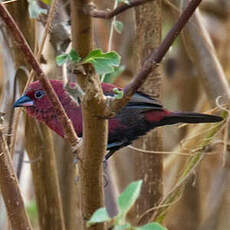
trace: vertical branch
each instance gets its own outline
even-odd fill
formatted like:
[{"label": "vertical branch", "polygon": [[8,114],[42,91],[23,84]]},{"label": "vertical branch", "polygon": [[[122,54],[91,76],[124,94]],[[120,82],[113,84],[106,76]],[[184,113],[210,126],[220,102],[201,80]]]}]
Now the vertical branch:
[{"label": "vertical branch", "polygon": [[[72,21],[71,25],[72,25],[72,44],[77,50],[80,55],[80,56],[84,57],[91,51],[93,46],[92,39],[92,20],[90,16],[85,14],[84,12],[84,8],[86,8],[91,1],[89,0],[74,0],[72,1],[71,2],[71,17],[73,21]],[[73,20],[74,19],[79,19],[77,20]]]},{"label": "vertical branch", "polygon": [[4,137],[2,131],[2,126],[0,129],[0,183],[1,191],[6,207],[8,214],[12,227],[15,230],[30,230],[32,229],[31,224],[28,217],[26,213],[24,204],[15,172],[14,172],[12,160]]},{"label": "vertical branch", "polygon": [[57,168],[54,149],[51,133],[48,127],[43,124],[38,124],[33,118],[27,117],[26,122],[26,146],[31,163],[31,167],[32,171],[34,185],[39,217],[40,228],[44,230],[54,229],[57,230],[65,230],[63,210],[61,199],[60,190],[58,179]]},{"label": "vertical branch", "polygon": [[76,229],[80,226],[81,220],[81,211],[80,206],[79,193],[77,179],[77,171],[72,158],[70,145],[66,142],[63,143],[63,139],[62,141],[60,136],[53,136],[55,144],[55,150],[58,170],[59,180],[60,184],[61,196],[63,203],[63,209],[66,229]]},{"label": "vertical branch", "polygon": [[[107,120],[99,118],[105,109],[105,98],[101,88],[99,79],[91,65],[85,66],[85,74],[78,74],[77,79],[80,86],[86,92],[82,102],[83,126],[83,144],[81,150],[79,165],[79,173],[80,199],[82,214],[83,224],[82,228],[85,229],[86,222],[97,208],[104,206],[102,171],[102,162],[106,150],[108,133],[107,132]],[[84,13],[84,8],[88,6],[90,0],[72,0],[71,3],[72,31],[72,47],[84,58],[91,50],[93,46],[92,25],[91,17]],[[98,224],[90,228],[100,230],[104,228],[104,224]]]},{"label": "vertical branch", "polygon": [[[110,29],[109,37],[108,46],[107,50],[110,51],[111,51],[112,47],[112,43],[114,31],[114,24],[116,21],[116,16],[114,16],[111,22]],[[114,10],[118,5],[118,1],[115,0],[114,3]]]},{"label": "vertical branch", "polygon": [[[140,152],[135,152],[134,157],[134,162],[136,175],[135,178],[143,178],[144,180],[140,198],[135,205],[135,214],[134,221],[144,212],[152,207],[157,205],[162,197],[163,189],[162,185],[163,161],[162,155],[148,154],[143,154]],[[151,52],[158,47],[161,41],[161,0],[157,0],[135,8],[136,16],[136,30],[137,36],[135,44],[137,44],[135,53],[137,62],[137,68],[140,69],[145,58]],[[142,91],[156,98],[160,98],[161,88],[161,82],[160,69],[158,65],[150,74],[141,88]],[[159,151],[162,150],[162,143],[160,130],[156,129],[144,137],[141,138],[134,143],[134,145],[140,148],[145,148],[149,150]],[[147,223],[151,215],[147,215],[145,219],[142,219],[142,223]]]}]

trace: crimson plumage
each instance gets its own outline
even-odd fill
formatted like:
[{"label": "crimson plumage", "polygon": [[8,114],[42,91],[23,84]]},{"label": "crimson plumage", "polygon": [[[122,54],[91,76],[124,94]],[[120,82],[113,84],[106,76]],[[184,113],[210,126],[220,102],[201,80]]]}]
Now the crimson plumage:
[{"label": "crimson plumage", "polygon": [[[121,148],[130,144],[134,140],[156,127],[174,124],[181,122],[188,123],[199,123],[218,122],[222,120],[222,118],[218,116],[206,114],[182,112],[171,112],[166,109],[154,99],[143,93],[137,92],[131,99],[127,105],[114,117],[109,120],[109,133],[107,149],[109,152],[106,156],[106,160],[111,156],[113,152]],[[15,102],[14,107],[25,107],[28,114],[37,119],[45,123],[60,136],[64,137],[64,132],[62,126],[57,119],[57,115],[54,110],[52,105],[40,84],[39,81],[31,83],[24,95]],[[77,132],[78,136],[82,136],[82,118],[81,109],[63,88],[63,82],[58,80],[50,80],[52,85],[69,118],[71,119],[76,132]],[[117,87],[111,84],[102,83],[102,88],[105,95],[114,96],[113,88]]]}]

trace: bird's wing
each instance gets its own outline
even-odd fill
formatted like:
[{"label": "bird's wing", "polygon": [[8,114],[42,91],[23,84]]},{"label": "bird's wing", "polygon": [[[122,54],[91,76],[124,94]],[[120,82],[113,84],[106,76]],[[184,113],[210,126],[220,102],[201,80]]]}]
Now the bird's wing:
[{"label": "bird's wing", "polygon": [[136,92],[131,98],[127,105],[129,108],[133,108],[140,109],[140,108],[146,110],[150,110],[155,109],[159,110],[163,109],[162,105],[156,100],[145,94],[141,92]]}]

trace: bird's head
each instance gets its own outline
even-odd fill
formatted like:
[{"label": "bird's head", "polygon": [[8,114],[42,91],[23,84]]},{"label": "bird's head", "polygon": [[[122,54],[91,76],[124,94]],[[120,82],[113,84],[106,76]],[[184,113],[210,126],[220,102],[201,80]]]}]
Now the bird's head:
[{"label": "bird's head", "polygon": [[[39,81],[34,81],[36,82],[31,83],[26,91],[24,95],[23,95],[14,103],[14,107],[24,107],[27,113],[33,117],[39,120],[44,122],[53,130],[60,136],[64,137],[64,131],[62,126],[59,121],[57,114],[45,91],[43,89]],[[80,136],[82,132],[81,115],[80,108],[72,98],[68,94],[64,89],[63,81],[55,80],[49,80],[52,86],[64,108],[67,114],[72,121],[75,128]]]},{"label": "bird's head", "polygon": [[[26,91],[24,95],[23,95],[14,103],[14,107],[25,107],[28,113],[33,116],[40,120],[43,120],[53,115],[54,112],[53,107],[45,91],[43,90],[41,85],[39,81],[34,81],[36,82],[31,83]],[[63,84],[62,81],[55,80],[51,80],[50,82],[58,96],[61,101],[65,100],[66,94],[63,88]]]}]

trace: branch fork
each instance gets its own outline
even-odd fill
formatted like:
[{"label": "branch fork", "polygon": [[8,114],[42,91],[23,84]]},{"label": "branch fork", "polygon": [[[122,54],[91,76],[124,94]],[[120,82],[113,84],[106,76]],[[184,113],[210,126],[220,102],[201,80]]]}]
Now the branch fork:
[{"label": "branch fork", "polygon": [[96,7],[94,3],[90,3],[84,10],[84,11],[86,14],[96,18],[106,19],[110,19],[129,9],[143,4],[147,2],[153,1],[155,0],[133,0],[128,4],[124,3],[120,5],[116,8],[112,10],[108,9],[109,10],[100,10],[96,9]]}]

